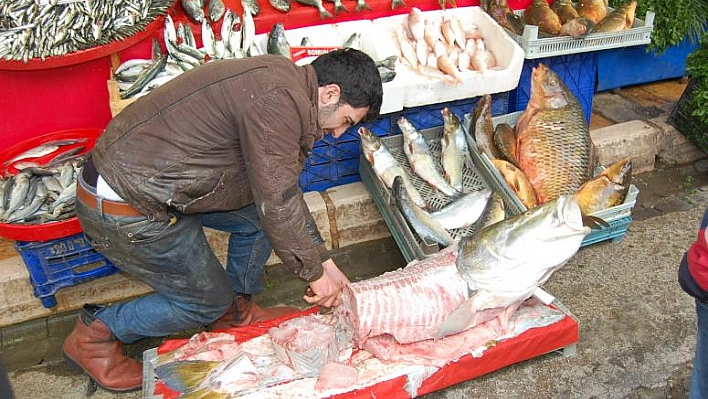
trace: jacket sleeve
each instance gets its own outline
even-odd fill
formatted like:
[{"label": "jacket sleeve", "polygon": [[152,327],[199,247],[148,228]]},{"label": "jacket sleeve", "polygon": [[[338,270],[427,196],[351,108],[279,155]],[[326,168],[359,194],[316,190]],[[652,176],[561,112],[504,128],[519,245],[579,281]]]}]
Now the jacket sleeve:
[{"label": "jacket sleeve", "polygon": [[275,90],[257,100],[244,117],[245,131],[240,135],[247,172],[254,198],[264,230],[275,252],[290,270],[304,280],[311,281],[319,279],[323,275],[322,263],[329,258],[322,239],[304,200],[298,181],[302,169],[299,162],[300,148],[300,139],[303,129],[311,128],[310,115],[310,101],[303,96],[296,96],[284,90]]},{"label": "jacket sleeve", "polygon": [[696,239],[689,248],[682,258],[679,268],[679,282],[683,290],[692,296],[704,302],[708,302],[708,239],[706,227],[708,224],[708,210],[707,208]]}]

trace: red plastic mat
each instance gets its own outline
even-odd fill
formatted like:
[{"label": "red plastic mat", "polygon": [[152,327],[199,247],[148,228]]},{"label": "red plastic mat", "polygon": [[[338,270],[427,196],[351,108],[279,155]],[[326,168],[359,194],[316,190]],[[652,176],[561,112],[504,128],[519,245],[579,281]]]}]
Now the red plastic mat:
[{"label": "red plastic mat", "polygon": [[[553,324],[540,328],[533,328],[513,338],[501,342],[484,352],[483,356],[475,358],[471,355],[467,355],[445,366],[426,379],[417,391],[418,396],[442,389],[464,381],[473,379],[511,365],[571,346],[579,341],[579,323],[567,313],[565,318]],[[363,388],[332,396],[329,398],[344,399],[369,398],[407,399],[412,397],[405,388],[407,376],[403,375]],[[285,318],[273,320],[261,325],[227,330],[236,336],[236,340],[241,343],[260,335],[267,333],[268,329],[277,325],[288,319],[314,313],[318,310],[314,308]],[[155,396],[170,399],[178,398],[179,394],[171,390],[158,381],[155,386]],[[186,344],[187,339],[167,341],[156,350],[159,355]]]}]

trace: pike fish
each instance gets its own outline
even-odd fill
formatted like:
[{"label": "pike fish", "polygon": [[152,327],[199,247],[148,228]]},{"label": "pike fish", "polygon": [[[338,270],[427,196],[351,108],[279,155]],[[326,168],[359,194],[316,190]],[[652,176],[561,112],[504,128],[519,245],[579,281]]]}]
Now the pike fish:
[{"label": "pike fish", "polygon": [[548,34],[555,36],[560,33],[561,23],[557,14],[551,9],[546,0],[533,0],[532,4],[527,7],[524,13],[524,20],[526,24],[538,26],[539,30]]},{"label": "pike fish", "polygon": [[508,321],[514,311],[542,285],[578,251],[584,237],[591,232],[584,224],[579,205],[573,196],[563,196],[527,212],[506,219],[482,229],[471,236],[463,237],[458,244],[457,269],[472,293],[470,298],[452,312],[438,330],[436,336],[440,338],[466,330],[502,314],[502,319]]},{"label": "pike fish", "polygon": [[605,169],[597,176],[583,184],[575,194],[577,200],[584,215],[588,215],[613,206],[621,204],[625,199],[628,192],[632,176],[632,164],[630,159],[626,158],[616,162],[615,164]]},{"label": "pike fish", "polygon": [[516,159],[521,170],[525,173],[534,189],[539,205],[562,196],[572,194],[593,175],[595,163],[595,152],[582,106],[556,73],[541,63],[532,70],[530,99],[526,109],[519,119],[516,126],[517,142],[517,150]]},{"label": "pike fish", "polygon": [[597,32],[617,32],[632,28],[634,23],[635,14],[637,3],[635,0],[631,0],[610,12],[607,16],[597,23],[595,30]]},{"label": "pike fish", "polygon": [[464,165],[469,163],[469,152],[465,135],[458,117],[446,107],[441,110],[444,123],[443,132],[443,136],[441,140],[441,159],[445,178],[452,187],[458,191],[462,191],[463,187],[463,171]]},{"label": "pike fish", "polygon": [[401,176],[396,176],[393,183],[392,194],[395,201],[399,209],[417,235],[424,239],[428,239],[436,242],[444,246],[448,246],[455,242],[453,238],[445,228],[427,212],[413,203],[408,194],[405,187]]},{"label": "pike fish", "polygon": [[435,164],[435,161],[426,140],[420,132],[414,127],[410,121],[401,115],[397,123],[402,132],[403,140],[403,148],[412,169],[419,177],[427,182],[432,187],[448,196],[455,196],[460,193],[448,183],[439,172]]},{"label": "pike fish", "polygon": [[484,189],[472,191],[454,200],[440,209],[430,214],[432,218],[440,223],[446,230],[450,230],[470,227],[479,220],[486,208],[492,193],[493,192],[485,187]]},{"label": "pike fish", "polygon": [[408,174],[401,166],[385,145],[381,144],[381,139],[367,128],[362,126],[357,130],[361,138],[362,152],[366,159],[371,165],[379,179],[383,182],[386,187],[392,190],[394,178],[400,176],[407,192],[412,201],[420,208],[428,208],[426,202],[412,183]]}]

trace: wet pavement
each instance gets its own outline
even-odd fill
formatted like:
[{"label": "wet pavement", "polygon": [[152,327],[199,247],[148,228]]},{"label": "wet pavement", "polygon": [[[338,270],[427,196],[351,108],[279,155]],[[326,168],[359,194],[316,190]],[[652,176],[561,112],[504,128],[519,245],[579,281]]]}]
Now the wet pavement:
[{"label": "wet pavement", "polygon": [[[655,171],[635,176],[634,183],[640,190],[632,215],[634,219],[620,242],[606,241],[583,248],[561,269],[552,276],[545,288],[569,309],[580,321],[580,338],[575,356],[566,357],[554,352],[510,366],[492,373],[425,396],[430,399],[482,398],[487,399],[543,398],[620,399],[686,399],[695,342],[695,308],[693,302],[678,286],[676,272],[681,256],[693,239],[704,210],[708,205],[708,160],[704,159],[687,165],[656,165]],[[87,377],[64,362],[59,349],[61,342],[73,325],[74,315],[66,315],[51,322],[50,342],[38,343],[50,347],[47,357],[27,363],[15,348],[3,348],[2,357],[11,370],[10,377],[18,399],[64,398],[75,399],[87,397]],[[402,266],[405,262],[392,238],[348,247],[333,254],[336,262],[352,280],[365,279]],[[304,284],[293,279],[281,265],[269,268],[265,281],[266,292],[256,297],[260,304],[269,305],[282,303],[304,306],[301,300]],[[141,391],[118,394],[99,389],[89,397],[96,399],[143,398]],[[159,345],[160,340],[148,340],[128,346],[129,354],[139,357],[143,350]],[[668,106],[656,100],[646,104],[634,100],[632,106],[638,113],[645,112],[649,104],[664,112]],[[626,98],[614,93],[597,97],[601,101],[622,101]],[[18,331],[18,340],[27,339]],[[185,332],[184,337],[195,332]]]}]

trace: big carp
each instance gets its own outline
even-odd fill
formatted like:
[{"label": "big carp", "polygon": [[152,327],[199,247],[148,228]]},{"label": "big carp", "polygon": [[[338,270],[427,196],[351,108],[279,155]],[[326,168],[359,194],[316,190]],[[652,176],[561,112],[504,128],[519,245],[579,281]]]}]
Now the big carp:
[{"label": "big carp", "polygon": [[472,296],[448,316],[436,334],[438,338],[457,333],[489,320],[512,308],[511,312],[528,298],[577,252],[583,239],[591,230],[584,225],[580,208],[574,196],[564,196],[521,214],[506,219],[479,230],[476,234],[462,238],[458,244],[458,255],[456,263],[458,271],[467,283]]},{"label": "big carp", "polygon": [[577,99],[555,72],[541,63],[532,71],[530,99],[526,109],[519,119],[516,127],[517,139],[517,163],[526,175],[534,188],[539,205],[562,196],[572,194],[592,176],[595,163],[595,152],[583,110]]},{"label": "big carp", "polygon": [[637,3],[635,0],[631,0],[620,6],[611,12],[596,25],[595,32],[619,32],[633,27]]}]

